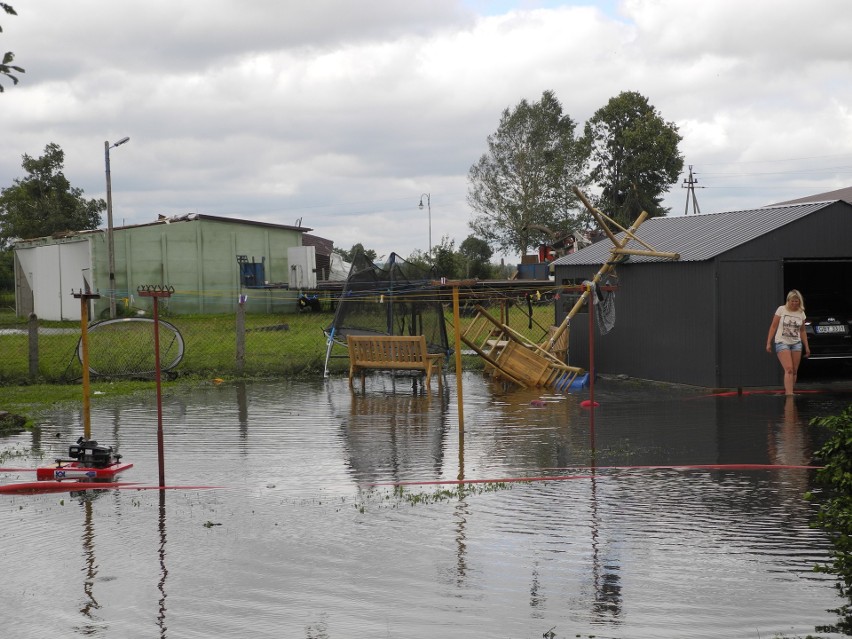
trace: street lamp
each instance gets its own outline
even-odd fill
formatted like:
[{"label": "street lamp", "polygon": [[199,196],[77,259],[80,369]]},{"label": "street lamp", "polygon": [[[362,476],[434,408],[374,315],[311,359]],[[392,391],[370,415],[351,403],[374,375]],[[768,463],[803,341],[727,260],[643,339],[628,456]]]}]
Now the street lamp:
[{"label": "street lamp", "polygon": [[429,234],[429,243],[428,250],[429,260],[432,261],[432,246],[431,223],[431,199],[429,193],[423,193],[420,198],[419,207],[422,210],[424,207],[423,198],[426,198],[428,212]]},{"label": "street lamp", "polygon": [[115,294],[115,263],[113,229],[112,202],[111,189],[110,164],[110,149],[123,144],[129,141],[130,137],[125,137],[110,146],[109,140],[104,142],[107,203],[108,231],[107,230],[108,248],[109,272],[109,304],[110,318],[114,319],[116,315]]}]

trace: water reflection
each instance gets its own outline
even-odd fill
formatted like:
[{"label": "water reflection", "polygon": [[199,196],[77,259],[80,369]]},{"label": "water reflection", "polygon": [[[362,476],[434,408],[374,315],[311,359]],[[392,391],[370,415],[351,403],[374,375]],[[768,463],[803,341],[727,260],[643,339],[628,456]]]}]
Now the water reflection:
[{"label": "water reflection", "polygon": [[808,449],[803,425],[799,417],[796,397],[785,397],[782,415],[776,423],[770,423],[768,442],[768,452],[771,463],[782,465],[807,465],[810,461],[812,451]]},{"label": "water reflection", "polygon": [[591,569],[594,598],[592,608],[592,617],[600,623],[609,621],[617,622],[621,614],[621,603],[620,566],[616,558],[608,555],[607,546],[601,539],[600,531],[601,527],[600,515],[598,511],[597,477],[594,472],[590,484],[590,523],[592,554]]},{"label": "water reflection", "polygon": [[[110,499],[87,497],[81,504],[85,521],[82,536],[54,534],[69,527],[69,513],[54,496],[15,496],[0,501],[0,533],[16,542],[0,598],[21,608],[4,630],[19,638],[76,634],[126,638],[149,637],[155,622],[160,636],[402,636],[423,639],[455,633],[470,638],[591,635],[671,638],[688,636],[699,627],[706,637],[807,635],[836,603],[831,581],[810,571],[830,548],[825,535],[808,527],[812,508],[800,498],[812,479],[807,465],[820,435],[806,424],[815,414],[830,414],[844,402],[836,397],[797,397],[791,404],[777,397],[718,398],[598,386],[594,438],[580,397],[501,389],[481,376],[465,382],[465,432],[460,431],[452,393],[425,392],[411,379],[375,376],[364,392],[349,392],[347,381],[205,385],[164,400],[169,485],[226,485],[221,491],[109,491]],[[94,435],[120,442],[122,454],[136,465],[123,479],[151,484],[156,477],[155,412],[141,400],[134,398],[96,407]],[[70,436],[47,437],[53,430],[77,434],[79,416],[56,413],[38,441],[47,459],[62,449]],[[584,475],[583,480],[518,483],[492,490],[483,488],[503,478]],[[109,565],[116,564],[119,577],[103,588]],[[460,489],[452,483],[459,478],[486,482]],[[737,468],[731,464],[771,464],[790,468]],[[387,482],[423,482],[398,492]],[[11,446],[34,436],[23,434],[8,439]],[[28,585],[29,579],[48,585],[38,590]]]},{"label": "water reflection", "polygon": [[[240,439],[244,444],[248,438],[248,426],[249,422],[247,392],[247,384],[241,381],[234,384],[237,402],[237,410]],[[245,446],[241,446],[241,451],[244,455],[247,451]]]},{"label": "water reflection", "polygon": [[464,589],[467,584],[467,578],[469,569],[467,555],[467,523],[471,513],[468,505],[466,496],[460,493],[455,503],[452,514],[453,522],[453,540],[455,544],[455,563],[450,572],[450,583],[458,589]]},{"label": "water reflection", "polygon": [[423,479],[438,479],[444,476],[446,438],[450,430],[449,415],[449,399],[446,393],[435,395],[417,393],[416,387],[409,392],[351,394],[348,415],[338,415],[341,420],[341,436],[344,440],[350,467],[361,482],[387,481],[389,474],[392,481],[403,481],[414,473],[421,474]]},{"label": "water reflection", "polygon": [[94,595],[94,586],[98,571],[94,548],[95,533],[92,517],[92,500],[95,495],[84,493],[79,496],[85,514],[82,539],[84,564],[83,574],[84,578],[83,585],[84,595],[83,604],[80,610],[81,614],[87,619],[88,624],[78,629],[80,634],[87,635],[95,634],[98,628],[94,612],[101,607]]},{"label": "water reflection", "polygon": [[464,585],[467,574],[467,540],[465,529],[470,512],[467,503],[463,497],[459,499],[453,512],[456,524],[456,585],[460,587]]},{"label": "water reflection", "polygon": [[160,570],[160,576],[157,586],[160,594],[157,619],[157,625],[160,631],[160,635],[161,639],[165,639],[167,627],[166,624],[166,581],[168,574],[168,570],[166,566],[166,492],[163,490],[159,490],[159,508],[158,523],[159,535],[158,558]]},{"label": "water reflection", "polygon": [[464,433],[463,429],[460,429],[458,435],[458,472],[455,478],[459,481],[465,481],[464,448]]},{"label": "water reflection", "polygon": [[545,598],[540,591],[539,571],[537,565],[534,565],[532,572],[530,591],[530,607],[534,609],[538,608],[545,603]]},{"label": "water reflection", "polygon": [[99,577],[100,569],[96,554],[96,543],[97,535],[93,510],[95,501],[104,495],[108,491],[100,490],[84,490],[68,492],[69,499],[77,501],[83,512],[82,536],[81,534],[83,565],[82,571],[83,581],[83,597],[79,612],[84,618],[83,625],[75,627],[76,632],[84,636],[98,635],[108,628],[105,620],[99,617],[97,612],[103,607],[95,592],[95,584],[106,580]]}]

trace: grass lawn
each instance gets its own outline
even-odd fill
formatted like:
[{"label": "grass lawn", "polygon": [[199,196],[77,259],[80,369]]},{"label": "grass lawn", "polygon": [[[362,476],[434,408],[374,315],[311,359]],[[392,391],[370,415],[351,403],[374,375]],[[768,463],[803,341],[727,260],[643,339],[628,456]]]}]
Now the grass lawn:
[{"label": "grass lawn", "polygon": [[[324,367],[327,343],[323,329],[332,324],[333,314],[329,312],[306,312],[283,315],[256,314],[246,315],[245,362],[242,372],[236,364],[236,321],[233,315],[207,315],[163,317],[179,330],[185,343],[185,355],[174,371],[179,381],[164,380],[163,384],[208,382],[212,378],[232,378],[321,375]],[[80,322],[39,322],[38,353],[38,377],[29,378],[29,339],[26,333],[27,320],[15,317],[9,309],[0,309],[0,329],[18,329],[16,333],[0,333],[0,411],[29,415],[62,402],[80,403],[82,366],[76,353],[80,337]],[[531,329],[527,308],[520,305],[511,306],[506,319],[510,327],[537,343],[543,341],[547,327],[553,324],[553,305],[533,305],[533,324]],[[91,392],[107,387],[110,395],[154,391],[154,381],[120,377],[105,381],[92,376]],[[348,367],[346,357],[330,359],[329,368],[333,374],[344,374]],[[484,362],[476,356],[466,355],[463,362],[464,369],[481,369]],[[447,308],[445,314],[450,347],[454,344],[452,309]],[[126,346],[114,340],[102,348],[115,349],[115,357],[128,355]],[[465,315],[461,319],[462,331],[473,319]],[[455,362],[452,356],[447,362],[451,371],[455,368]],[[336,345],[334,353],[343,354],[344,348]],[[500,311],[497,307],[492,314],[500,320]],[[54,334],[43,329],[62,329]],[[144,349],[153,351],[153,342]]]}]

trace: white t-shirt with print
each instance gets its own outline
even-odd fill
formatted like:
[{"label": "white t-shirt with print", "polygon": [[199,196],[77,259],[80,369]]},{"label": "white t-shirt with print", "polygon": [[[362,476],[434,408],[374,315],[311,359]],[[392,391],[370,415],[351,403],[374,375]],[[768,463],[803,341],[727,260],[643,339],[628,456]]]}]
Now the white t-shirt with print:
[{"label": "white t-shirt with print", "polygon": [[776,310],[775,315],[780,317],[779,323],[775,335],[775,343],[794,344],[801,342],[801,328],[805,321],[806,317],[805,313],[801,310],[793,311],[788,310],[784,304]]}]

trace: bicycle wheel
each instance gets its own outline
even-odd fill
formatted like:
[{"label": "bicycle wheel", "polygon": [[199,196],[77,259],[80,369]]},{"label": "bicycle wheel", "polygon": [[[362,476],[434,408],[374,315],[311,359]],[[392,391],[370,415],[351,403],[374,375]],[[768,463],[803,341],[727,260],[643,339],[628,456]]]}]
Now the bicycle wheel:
[{"label": "bicycle wheel", "polygon": [[[156,370],[156,361],[154,349],[154,320],[150,318],[137,317],[108,319],[94,323],[88,327],[89,371],[94,374],[104,376],[128,376],[153,374]],[[173,324],[159,319],[160,371],[164,372],[175,368],[183,358],[185,345],[180,331]],[[83,362],[82,337],[77,346],[78,359]]]}]

